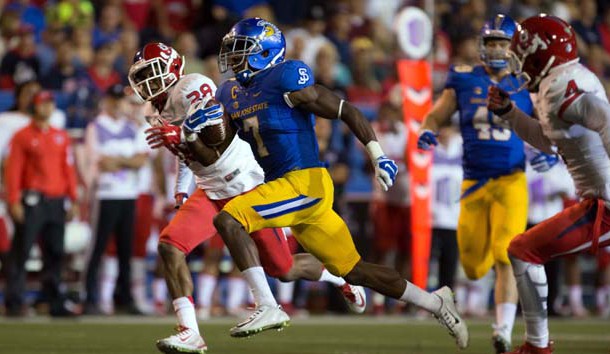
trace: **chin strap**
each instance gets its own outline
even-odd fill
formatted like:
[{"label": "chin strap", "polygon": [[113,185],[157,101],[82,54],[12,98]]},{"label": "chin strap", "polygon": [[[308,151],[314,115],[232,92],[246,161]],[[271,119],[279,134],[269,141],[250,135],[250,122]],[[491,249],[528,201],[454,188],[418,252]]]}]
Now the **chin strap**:
[{"label": "chin strap", "polygon": [[248,82],[251,77],[253,72],[249,69],[247,69],[240,71],[241,72],[235,74],[235,76],[236,80],[242,84],[244,84]]}]

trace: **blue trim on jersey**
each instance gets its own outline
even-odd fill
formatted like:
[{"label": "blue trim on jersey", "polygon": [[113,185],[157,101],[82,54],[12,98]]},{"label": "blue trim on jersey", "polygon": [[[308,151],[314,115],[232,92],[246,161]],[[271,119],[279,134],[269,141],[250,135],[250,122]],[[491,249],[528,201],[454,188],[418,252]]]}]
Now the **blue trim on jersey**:
[{"label": "blue trim on jersey", "polygon": [[595,203],[587,212],[586,214],[582,216],[576,221],[571,225],[562,231],[556,238],[558,240],[562,238],[570,232],[584,225],[594,221],[597,213],[598,203]]},{"label": "blue trim on jersey", "polygon": [[300,195],[294,198],[276,202],[262,205],[254,206],[253,207],[254,210],[258,212],[267,210],[275,208],[286,204],[289,203],[301,200],[306,198],[308,197],[304,195]]},{"label": "blue trim on jersey", "polygon": [[265,219],[270,219],[284,215],[290,213],[297,211],[306,209],[320,202],[321,198],[313,198],[302,195],[298,196],[298,197],[278,202],[262,205],[252,207],[259,215]]}]

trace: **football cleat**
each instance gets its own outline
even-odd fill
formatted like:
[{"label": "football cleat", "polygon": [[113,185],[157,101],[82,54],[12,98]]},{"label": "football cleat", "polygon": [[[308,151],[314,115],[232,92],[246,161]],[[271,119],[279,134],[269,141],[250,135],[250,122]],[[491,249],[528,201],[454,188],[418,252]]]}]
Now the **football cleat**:
[{"label": "football cleat", "polygon": [[508,340],[503,336],[499,333],[494,332],[493,336],[492,337],[492,344],[495,350],[495,354],[500,354],[509,352],[511,348],[511,344],[509,340]]},{"label": "football cleat", "polygon": [[445,286],[440,289],[435,291],[434,294],[440,298],[441,302],[441,307],[437,313],[433,314],[442,325],[448,330],[450,335],[454,337],[459,348],[464,349],[468,346],[469,338],[468,329],[465,323],[461,318],[457,310],[453,293],[449,287]]},{"label": "football cleat", "polygon": [[548,346],[545,348],[539,348],[534,346],[527,342],[524,345],[517,347],[514,351],[505,353],[506,354],[552,354],[553,350],[552,346],[553,342],[549,342]]},{"label": "football cleat", "polygon": [[339,287],[342,293],[351,312],[358,314],[360,314],[364,312],[366,308],[366,294],[362,286],[356,286],[345,283],[343,286]]},{"label": "football cleat", "polygon": [[207,350],[207,346],[201,335],[194,330],[186,327],[179,326],[177,329],[178,333],[157,341],[156,346],[162,353],[171,354],[192,353],[205,354]]},{"label": "football cleat", "polygon": [[245,320],[230,329],[230,335],[233,337],[250,337],[266,330],[275,329],[281,330],[285,327],[289,325],[290,318],[283,310],[280,306],[275,307],[262,305],[256,308],[254,312]]}]

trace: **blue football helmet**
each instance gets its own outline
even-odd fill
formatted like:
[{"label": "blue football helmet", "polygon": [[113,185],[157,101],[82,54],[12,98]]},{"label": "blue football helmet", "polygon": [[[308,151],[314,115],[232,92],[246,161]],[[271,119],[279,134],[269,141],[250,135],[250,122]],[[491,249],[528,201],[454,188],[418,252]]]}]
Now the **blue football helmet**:
[{"label": "blue football helmet", "polygon": [[500,70],[506,68],[508,65],[508,51],[488,50],[485,45],[487,39],[504,39],[510,42],[514,33],[516,32],[517,26],[516,22],[508,16],[501,14],[497,14],[494,18],[486,22],[482,28],[480,34],[480,57],[485,65],[495,70]]},{"label": "blue football helmet", "polygon": [[236,79],[242,83],[246,83],[254,73],[268,68],[283,61],[285,54],[285,38],[281,31],[273,24],[261,18],[248,18],[240,21],[233,26],[229,33],[224,36],[218,58],[219,68],[222,74],[233,68]]}]

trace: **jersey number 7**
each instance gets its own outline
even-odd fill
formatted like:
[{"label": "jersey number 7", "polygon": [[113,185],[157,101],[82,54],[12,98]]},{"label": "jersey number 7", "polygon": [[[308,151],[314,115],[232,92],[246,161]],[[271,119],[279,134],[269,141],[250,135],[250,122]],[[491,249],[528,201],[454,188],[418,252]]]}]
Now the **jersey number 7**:
[{"label": "jersey number 7", "polygon": [[257,116],[253,116],[243,120],[243,128],[245,132],[249,132],[251,130],[257,145],[257,152],[260,157],[265,157],[269,155],[268,149],[265,146],[259,131],[259,121]]}]

